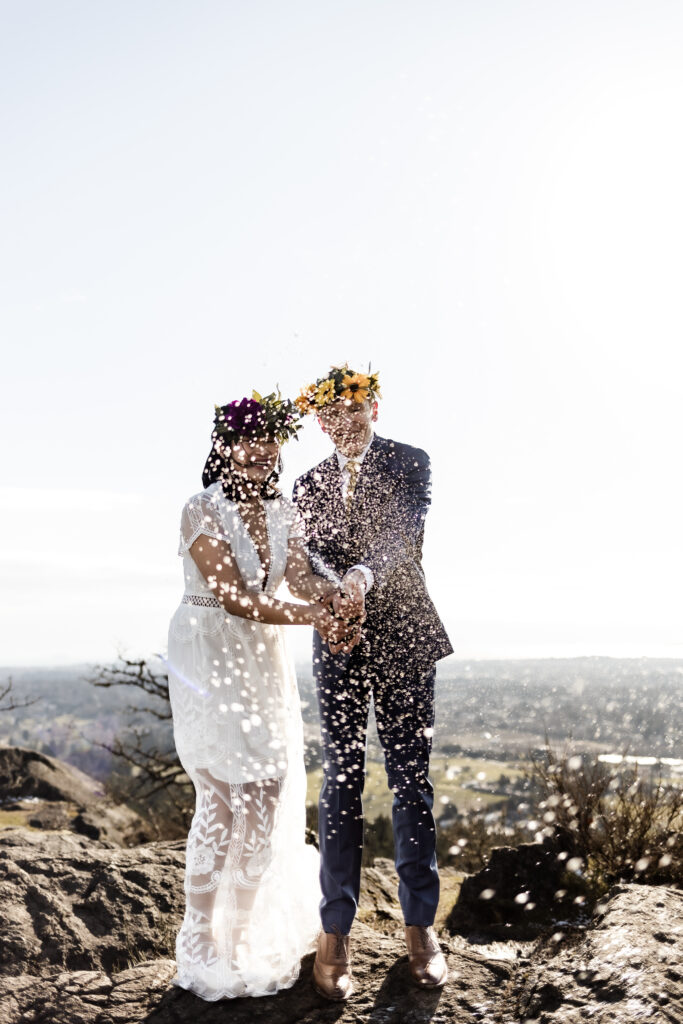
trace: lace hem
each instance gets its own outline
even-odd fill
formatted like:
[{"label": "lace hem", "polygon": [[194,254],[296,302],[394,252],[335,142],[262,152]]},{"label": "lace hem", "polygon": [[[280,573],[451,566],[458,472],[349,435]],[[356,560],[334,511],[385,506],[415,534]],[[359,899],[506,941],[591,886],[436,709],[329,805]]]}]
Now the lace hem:
[{"label": "lace hem", "polygon": [[310,950],[319,926],[316,885],[318,865],[314,852],[303,844],[303,800],[305,780],[302,761],[297,763],[295,792],[290,777],[270,777],[244,784],[225,783],[206,770],[187,765],[198,798],[187,842],[185,881],[186,911],[176,942],[176,975],[173,982],[210,1001],[225,998],[268,995],[290,986],[298,975],[301,957]]},{"label": "lace hem", "polygon": [[[209,970],[197,971],[196,967],[192,970],[181,969],[177,965],[177,973],[171,980],[171,984],[190,992],[207,1001],[213,1002],[224,999],[247,997],[262,997],[274,995],[278,992],[291,988],[296,982],[300,973],[300,967],[297,963],[290,973],[277,980],[264,983],[261,979],[254,981],[237,976],[231,984],[224,984],[216,989],[214,978]],[[316,942],[311,942],[308,949],[302,952],[302,956],[314,950]]]}]

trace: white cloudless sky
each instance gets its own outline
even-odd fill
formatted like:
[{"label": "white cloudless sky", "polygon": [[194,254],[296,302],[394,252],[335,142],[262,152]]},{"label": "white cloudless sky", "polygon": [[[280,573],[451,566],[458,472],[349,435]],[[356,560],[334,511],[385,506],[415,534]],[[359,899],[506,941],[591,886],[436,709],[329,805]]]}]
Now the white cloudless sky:
[{"label": "white cloudless sky", "polygon": [[[199,489],[215,404],[278,385],[290,395],[338,361],[379,370],[383,391],[378,432],[429,450],[435,479],[424,554],[428,584],[460,657],[596,654],[683,655],[682,429],[683,7],[673,2],[464,2],[437,0],[278,3],[37,0],[0,4],[0,329],[2,336],[0,527],[0,664],[55,664],[163,651],[167,624],[183,589],[176,530],[183,501]],[[285,452],[285,484],[329,452],[314,422]],[[291,628],[296,656],[305,658],[310,634]]]}]

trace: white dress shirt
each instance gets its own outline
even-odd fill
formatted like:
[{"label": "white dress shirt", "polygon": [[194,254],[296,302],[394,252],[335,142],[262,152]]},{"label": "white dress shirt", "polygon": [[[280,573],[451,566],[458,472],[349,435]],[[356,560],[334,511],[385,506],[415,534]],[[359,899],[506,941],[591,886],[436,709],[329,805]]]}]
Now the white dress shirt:
[{"label": "white dress shirt", "polygon": [[[374,434],[371,434],[369,441],[361,453],[354,456],[346,456],[337,449],[335,450],[341,474],[342,490],[343,501],[346,501],[348,491],[350,476],[350,472],[346,464],[351,460],[361,465],[372,442]],[[357,564],[350,567],[349,571],[358,569],[365,578],[366,588],[366,593],[370,590],[374,582],[374,575],[371,569],[361,564]]]}]

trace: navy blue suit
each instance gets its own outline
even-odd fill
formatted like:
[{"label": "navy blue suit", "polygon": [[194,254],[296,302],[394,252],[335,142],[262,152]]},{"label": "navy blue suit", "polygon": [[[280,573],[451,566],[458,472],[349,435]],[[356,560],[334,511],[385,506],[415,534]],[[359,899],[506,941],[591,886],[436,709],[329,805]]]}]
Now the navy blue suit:
[{"label": "navy blue suit", "polygon": [[322,890],[321,915],[324,930],[348,934],[357,908],[363,835],[362,798],[369,703],[372,696],[389,785],[394,793],[392,814],[400,900],[407,925],[432,925],[440,893],[435,854],[435,827],[432,813],[433,790],[428,773],[434,715],[435,662],[453,650],[428,593],[421,564],[424,521],[430,502],[430,466],[425,451],[375,436],[362,464],[350,510],[345,508],[336,453],[297,480],[293,494],[304,524],[308,549],[316,572],[324,567],[340,578],[353,564],[365,564],[374,573],[374,584],[367,596],[362,642],[349,654],[332,654],[316,632],[314,636],[314,674],[316,678],[324,755],[324,776],[319,809]]}]

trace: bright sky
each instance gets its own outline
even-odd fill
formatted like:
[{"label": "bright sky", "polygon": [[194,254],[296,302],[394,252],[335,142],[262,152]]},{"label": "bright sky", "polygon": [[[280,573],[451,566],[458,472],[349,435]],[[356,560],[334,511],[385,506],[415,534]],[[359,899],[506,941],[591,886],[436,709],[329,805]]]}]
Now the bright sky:
[{"label": "bright sky", "polygon": [[[378,432],[429,450],[435,481],[424,556],[428,583],[460,657],[592,654],[683,656],[682,428],[683,132],[683,7],[677,2],[385,0],[249,1],[35,0],[3,4],[0,40],[2,404],[0,664],[55,664],[160,651],[183,585],[176,534],[182,502],[199,488],[215,404],[280,385],[290,395],[338,361],[379,370],[384,393]],[[286,452],[286,483],[329,452],[314,422]],[[298,658],[307,656],[308,631],[290,629]]]}]

